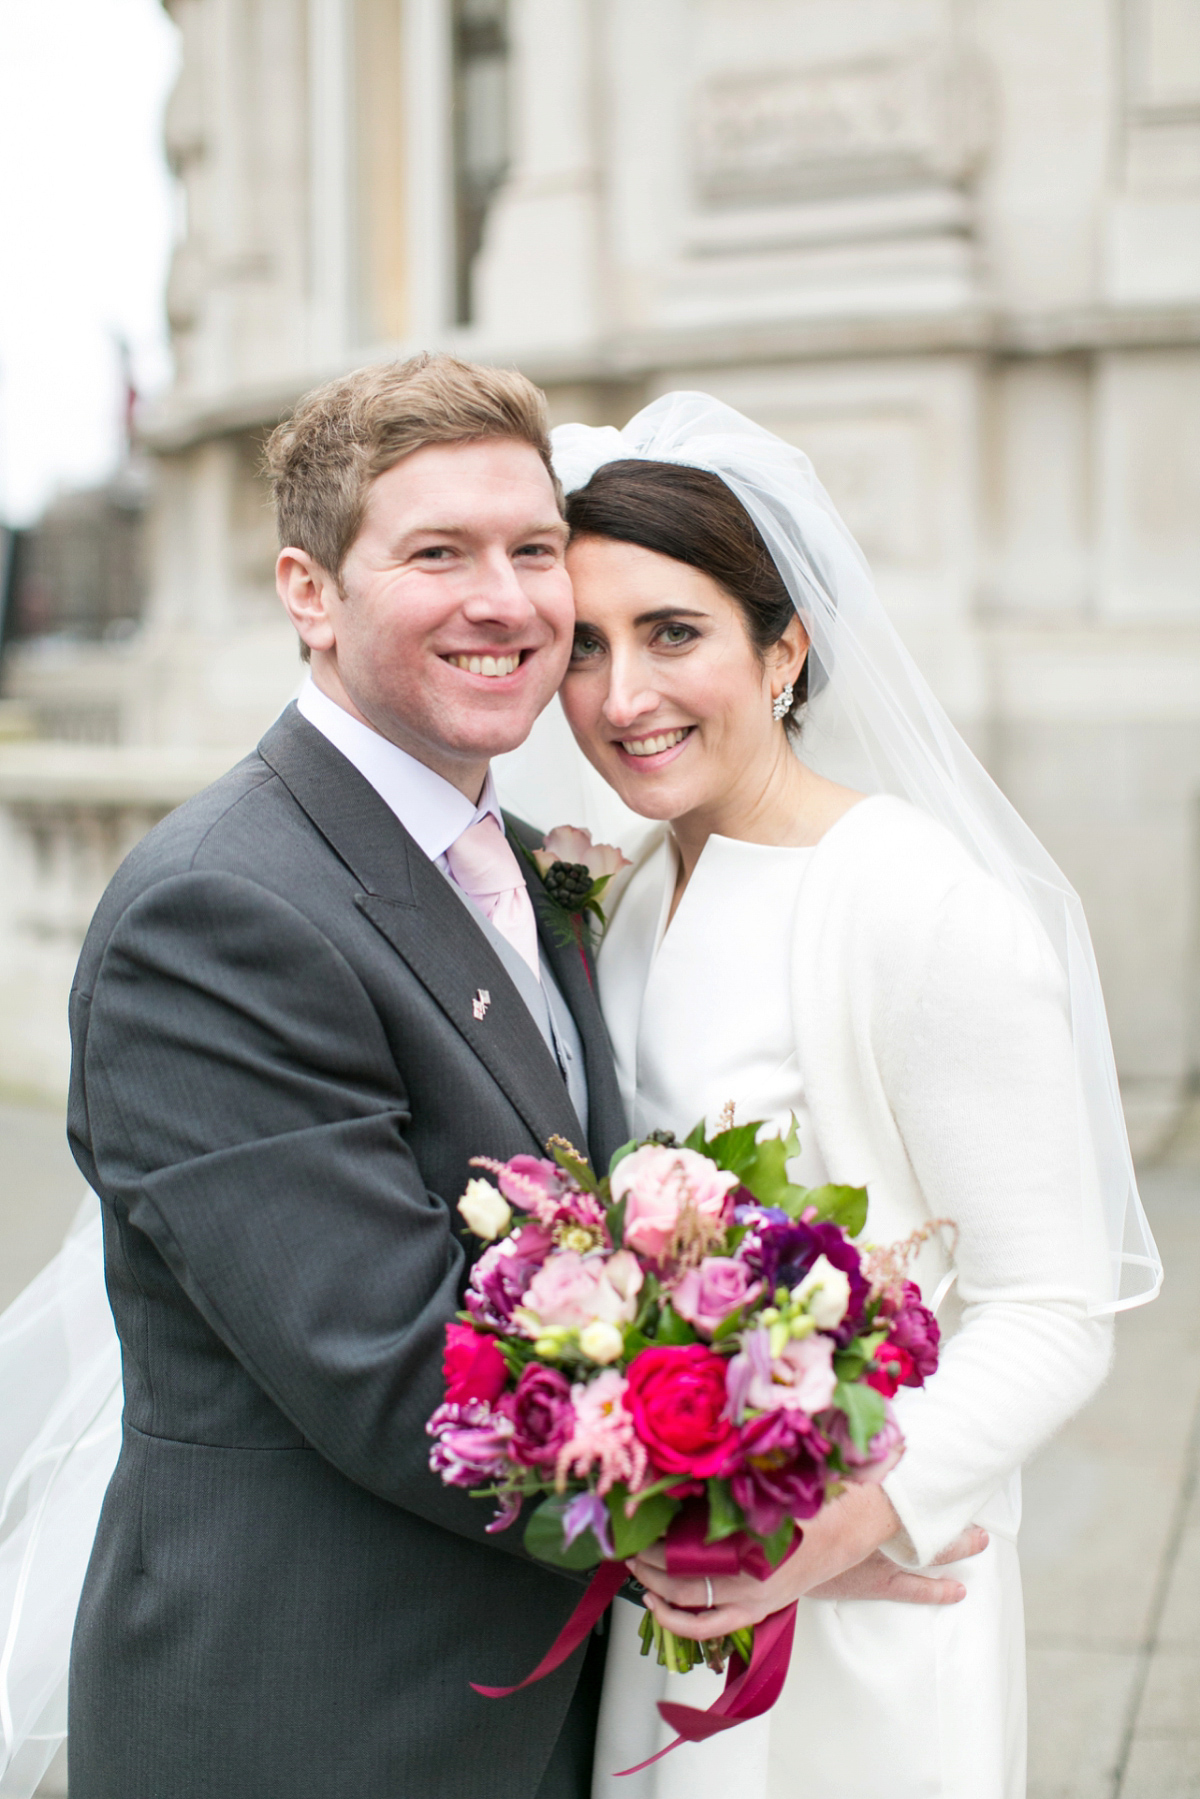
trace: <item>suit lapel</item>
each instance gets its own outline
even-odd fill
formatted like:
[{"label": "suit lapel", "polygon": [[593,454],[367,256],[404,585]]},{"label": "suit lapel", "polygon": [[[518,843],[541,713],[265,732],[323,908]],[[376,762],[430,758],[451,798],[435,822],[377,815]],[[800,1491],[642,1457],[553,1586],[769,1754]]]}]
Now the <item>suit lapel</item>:
[{"label": "suit lapel", "polygon": [[[578,1141],[583,1133],[560,1073],[526,1005],[499,958],[440,873],[373,788],[351,763],[292,707],[288,708],[259,745],[259,752],[364,890],[355,896],[357,906],[406,963],[512,1103],[540,1145],[556,1132]],[[479,994],[487,994],[487,1005],[475,1004]]]},{"label": "suit lapel", "polygon": [[[589,947],[565,938],[563,914],[549,899],[539,878],[521,857],[526,868],[527,884],[536,914],[541,945],[577,1025],[584,1048],[590,1112],[589,1140],[593,1165],[605,1172],[611,1152],[629,1136],[608,1034],[595,989],[595,974]],[[505,820],[509,834],[527,849],[540,847],[542,835],[506,813]]]}]

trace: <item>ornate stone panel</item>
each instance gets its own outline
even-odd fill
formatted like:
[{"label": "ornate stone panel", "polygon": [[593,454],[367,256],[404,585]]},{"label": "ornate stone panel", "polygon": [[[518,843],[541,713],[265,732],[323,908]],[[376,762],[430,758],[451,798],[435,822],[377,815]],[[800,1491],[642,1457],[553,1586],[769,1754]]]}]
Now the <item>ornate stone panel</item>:
[{"label": "ornate stone panel", "polygon": [[985,144],[985,89],[978,65],[966,56],[929,51],[901,58],[885,58],[759,75],[709,78],[696,95],[694,119],[695,178],[700,200],[715,205],[938,182],[959,184],[975,171]]}]

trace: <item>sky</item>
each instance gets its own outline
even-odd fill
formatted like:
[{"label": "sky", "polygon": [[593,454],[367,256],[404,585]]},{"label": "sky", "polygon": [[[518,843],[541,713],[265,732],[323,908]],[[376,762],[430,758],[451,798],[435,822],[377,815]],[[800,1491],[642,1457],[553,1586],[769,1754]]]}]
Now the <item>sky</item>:
[{"label": "sky", "polygon": [[0,522],[27,523],[57,490],[102,480],[118,463],[121,445],[122,388],[117,338],[130,343],[137,387],[147,393],[163,386],[171,375],[163,298],[177,203],[161,147],[163,109],[178,69],[177,33],[158,0],[0,0]]}]

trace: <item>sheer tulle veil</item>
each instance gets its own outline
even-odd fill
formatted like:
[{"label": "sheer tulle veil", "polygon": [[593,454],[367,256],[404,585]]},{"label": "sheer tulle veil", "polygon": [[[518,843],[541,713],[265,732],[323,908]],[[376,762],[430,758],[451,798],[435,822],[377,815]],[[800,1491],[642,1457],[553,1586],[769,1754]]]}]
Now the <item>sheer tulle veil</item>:
[{"label": "sheer tulle veil", "polygon": [[[568,492],[584,484],[599,465],[621,457],[680,462],[712,471],[727,483],[757,524],[812,639],[813,669],[799,752],[813,768],[850,787],[900,796],[934,817],[1040,921],[1063,967],[1076,1055],[1081,1208],[1102,1212],[1110,1254],[1092,1280],[1094,1311],[1108,1312],[1143,1303],[1158,1293],[1162,1269],[1136,1190],[1096,965],[1082,908],[1068,882],[968,749],[906,652],[877,597],[867,564],[802,453],[707,395],[686,392],[666,396],[641,411],[623,431],[567,425],[554,433],[556,467]],[[74,1612],[119,1434],[119,1352],[104,1289],[99,1217],[91,1199],[63,1251],[0,1319],[0,1797],[31,1795],[65,1730],[66,1669]],[[540,824],[576,823],[631,850],[648,829],[602,782],[575,746],[558,705],[551,706],[524,747],[495,765],[503,799]]]},{"label": "sheer tulle veil", "polygon": [[[1039,920],[1062,966],[1074,1040],[1081,1178],[1078,1205],[1093,1218],[1102,1212],[1109,1257],[1090,1272],[1091,1305],[1100,1314],[1152,1300],[1161,1285],[1161,1263],[1138,1195],[1097,968],[1081,903],[1066,878],[963,741],[903,645],[876,592],[867,563],[802,452],[703,392],[677,392],[657,399],[621,429],[565,425],[553,432],[555,466],[567,493],[584,485],[601,464],[627,458],[680,463],[711,471],[728,485],[757,525],[811,638],[810,694],[797,753],[818,772],[859,791],[899,796],[936,819]],[[571,822],[636,838],[646,825],[625,811],[571,745],[560,710],[553,706],[526,747],[496,764],[504,802],[542,822]]]},{"label": "sheer tulle veil", "polygon": [[0,1318],[0,1796],[23,1799],[32,1794],[66,1733],[68,1656],[75,1613],[100,1508],[119,1448],[121,1407],[120,1353],[105,1290],[99,1207],[89,1193],[62,1250]]}]

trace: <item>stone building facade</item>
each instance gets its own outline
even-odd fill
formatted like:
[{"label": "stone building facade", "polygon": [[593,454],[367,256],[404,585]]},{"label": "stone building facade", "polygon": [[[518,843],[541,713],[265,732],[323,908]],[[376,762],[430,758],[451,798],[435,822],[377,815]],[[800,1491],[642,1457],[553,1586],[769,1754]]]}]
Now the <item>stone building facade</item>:
[{"label": "stone building facade", "polygon": [[[428,346],[519,365],[547,388],[555,417],[620,423],[646,399],[677,386],[710,389],[805,448],[865,549],[898,626],[961,729],[1081,890],[1092,926],[1137,1138],[1160,1133],[1200,1063],[1200,8],[1187,0],[592,0],[168,0],[185,52],[166,132],[187,218],[169,285],[178,379],[143,431],[156,465],[149,610],[137,641],[88,659],[87,681],[110,688],[130,755],[169,745],[178,758],[241,751],[296,687],[296,649],[272,594],[272,524],[256,469],[262,434],[306,385],[365,360]],[[18,656],[9,690],[22,695],[49,677]]]}]

